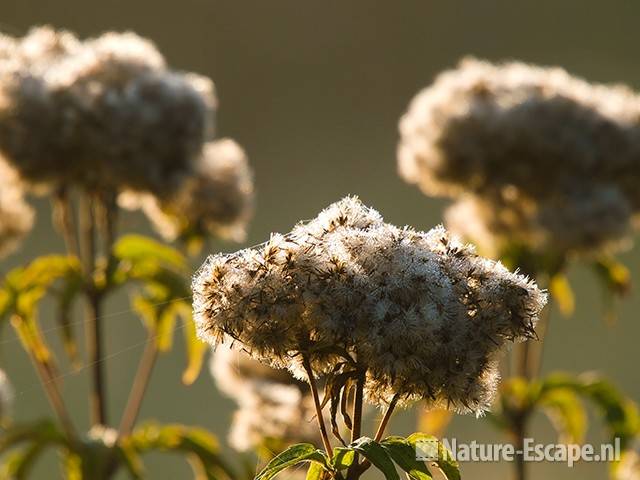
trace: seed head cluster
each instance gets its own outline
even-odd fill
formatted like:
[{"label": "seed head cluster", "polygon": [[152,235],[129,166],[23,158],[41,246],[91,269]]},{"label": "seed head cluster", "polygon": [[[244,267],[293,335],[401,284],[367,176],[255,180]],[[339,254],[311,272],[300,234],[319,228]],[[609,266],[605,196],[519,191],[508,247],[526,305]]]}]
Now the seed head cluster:
[{"label": "seed head cluster", "polygon": [[219,389],[239,405],[233,417],[229,438],[231,446],[240,451],[247,451],[266,446],[275,441],[284,443],[283,447],[291,444],[305,442],[320,443],[313,419],[313,404],[308,385],[296,379],[286,370],[276,370],[253,359],[246,354],[233,349],[226,345],[219,345],[213,354],[210,365],[212,375]]},{"label": "seed head cluster", "polygon": [[95,187],[115,189],[126,187],[157,192],[169,187],[165,183],[189,168],[193,157],[199,152],[212,118],[215,101],[212,83],[203,78],[168,70],[162,56],[152,43],[131,33],[109,33],[82,43],[70,33],[45,27],[34,29],[22,39],[14,40],[16,46],[13,60],[0,73],[0,151],[28,181],[64,183],[74,182]]},{"label": "seed head cluster", "polygon": [[584,252],[615,248],[623,243],[640,211],[640,196],[635,186],[640,178],[640,96],[625,87],[592,84],[571,76],[561,68],[542,68],[516,62],[496,64],[465,58],[457,68],[440,74],[433,84],[418,94],[400,121],[401,140],[398,151],[399,172],[405,180],[418,185],[427,195],[452,197],[459,202],[448,215],[452,229],[484,244],[492,250],[500,250],[508,239],[539,249]]},{"label": "seed head cluster", "polygon": [[194,313],[201,338],[215,345],[230,337],[239,343],[255,358],[280,368],[286,367],[301,378],[306,377],[300,366],[301,357],[308,357],[315,375],[330,374],[346,357],[366,373],[366,394],[373,404],[386,404],[397,394],[403,402],[419,399],[460,411],[483,411],[490,402],[497,382],[496,357],[508,343],[530,337],[546,298],[533,283],[524,277],[511,273],[500,264],[477,256],[470,247],[460,243],[439,226],[426,233],[385,223],[379,213],[363,205],[357,198],[348,197],[330,206],[309,222],[299,224],[287,235],[274,234],[265,245],[231,254],[210,256],[193,279]]},{"label": "seed head cluster", "polygon": [[44,187],[79,186],[90,191],[104,191],[115,194],[150,196],[153,202],[138,200],[137,205],[157,204],[159,210],[179,213],[180,219],[162,222],[162,232],[174,237],[184,230],[195,230],[235,238],[241,237],[251,211],[252,179],[244,152],[232,141],[212,142],[217,101],[213,82],[204,76],[171,70],[153,43],[134,34],[110,32],[82,42],[69,32],[40,26],[21,38],[0,36],[0,155],[18,172],[24,184],[38,191]]},{"label": "seed head cluster", "polygon": [[206,143],[203,153],[194,167],[195,173],[184,181],[180,189],[166,198],[151,196],[137,196],[141,208],[161,235],[169,241],[191,234],[213,233],[218,237],[241,241],[246,237],[246,226],[252,214],[253,206],[253,185],[252,174],[245,151],[231,138]]}]

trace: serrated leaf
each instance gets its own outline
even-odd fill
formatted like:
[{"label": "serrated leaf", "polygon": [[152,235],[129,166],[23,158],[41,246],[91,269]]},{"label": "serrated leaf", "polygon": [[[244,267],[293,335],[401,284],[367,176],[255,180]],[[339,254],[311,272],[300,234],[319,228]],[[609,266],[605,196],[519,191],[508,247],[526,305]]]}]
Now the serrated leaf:
[{"label": "serrated leaf", "polygon": [[389,437],[381,442],[382,447],[384,448],[392,459],[402,470],[406,472],[411,479],[418,480],[432,480],[432,476],[425,463],[416,459],[416,451],[404,438],[398,437]]},{"label": "serrated leaf", "polygon": [[556,274],[549,280],[549,291],[554,300],[557,302],[559,309],[563,316],[569,317],[574,313],[575,307],[575,300],[573,291],[566,275],[562,274]]},{"label": "serrated leaf", "polygon": [[386,450],[377,442],[370,438],[366,437],[362,437],[351,444],[347,447],[361,454],[375,466],[378,470],[382,472],[387,480],[400,480],[400,479],[393,462]]},{"label": "serrated leaf", "polygon": [[438,466],[446,476],[448,480],[460,480],[460,474],[459,465],[455,460],[451,452],[447,450],[443,444],[433,436],[418,432],[406,438],[407,443],[414,449],[418,448],[418,442],[437,442],[438,454],[438,459],[436,462]]},{"label": "serrated leaf", "polygon": [[268,480],[273,478],[285,469],[298,465],[305,462],[315,462],[328,467],[326,456],[312,444],[304,443],[291,446],[271,460],[267,465],[255,478],[255,480]]}]

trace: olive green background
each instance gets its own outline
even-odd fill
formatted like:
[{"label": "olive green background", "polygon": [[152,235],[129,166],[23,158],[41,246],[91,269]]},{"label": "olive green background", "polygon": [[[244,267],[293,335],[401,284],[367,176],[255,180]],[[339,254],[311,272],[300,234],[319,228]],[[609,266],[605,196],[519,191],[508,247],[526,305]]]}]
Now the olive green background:
[{"label": "olive green background", "polygon": [[[513,58],[537,63],[558,65],[594,81],[621,82],[640,88],[638,53],[640,2],[625,1],[426,1],[179,0],[0,0],[0,30],[20,36],[30,25],[47,24],[70,29],[85,37],[109,30],[132,30],[155,41],[172,66],[213,77],[220,97],[218,135],[231,136],[246,148],[256,173],[257,208],[247,244],[262,242],[271,231],[286,231],[298,220],[313,217],[321,208],[347,194],[355,194],[381,211],[388,221],[427,229],[439,222],[443,202],[427,198],[397,178],[394,162],[398,120],[412,96],[441,70],[452,66],[465,54],[496,60]],[[621,307],[619,323],[611,329],[601,321],[602,301],[594,278],[586,267],[571,271],[578,297],[577,313],[570,320],[554,316],[545,358],[545,370],[558,369],[573,371],[600,370],[635,398],[640,399],[637,346],[640,330],[637,318],[638,296],[633,294]],[[179,383],[185,355],[178,335],[174,351],[159,360],[144,407],[142,417],[204,425],[223,437],[233,403],[217,394],[207,372],[189,389]],[[145,336],[124,295],[113,299],[107,308],[109,402],[114,421],[124,404]],[[6,327],[0,345],[0,361],[17,387],[15,417],[26,420],[50,414],[35,376],[12,331]],[[52,231],[46,202],[38,200],[38,224],[21,251],[3,262],[1,272],[44,252],[61,251],[62,244]],[[571,470],[560,464],[537,464],[532,467],[534,478],[605,479],[605,465],[579,465]],[[461,441],[500,441],[486,421],[458,416],[447,434]],[[147,463],[151,479],[191,478],[187,465],[177,457],[151,455]],[[74,415],[86,426],[87,373],[64,377],[64,388]],[[508,464],[463,464],[463,478],[508,478]],[[52,454],[40,464],[35,479],[54,479],[60,477]],[[124,217],[123,230],[149,232],[143,219],[134,215]],[[410,433],[414,417],[409,412],[395,420],[395,433]],[[633,251],[622,256],[638,279],[638,254]],[[549,424],[542,418],[536,433],[539,439],[551,440]],[[590,440],[599,441],[604,438],[597,424],[590,431]],[[45,329],[54,326],[46,307],[42,313]],[[236,250],[235,244],[214,244],[214,249]],[[59,348],[57,336],[50,339]]]}]

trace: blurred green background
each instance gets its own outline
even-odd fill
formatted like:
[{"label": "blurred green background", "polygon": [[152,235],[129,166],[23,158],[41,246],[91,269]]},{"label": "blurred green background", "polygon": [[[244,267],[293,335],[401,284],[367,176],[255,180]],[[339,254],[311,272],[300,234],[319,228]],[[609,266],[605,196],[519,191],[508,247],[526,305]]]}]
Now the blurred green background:
[{"label": "blurred green background", "polygon": [[[259,243],[273,231],[286,231],[298,220],[312,217],[323,207],[347,194],[355,194],[381,211],[388,221],[427,229],[439,222],[443,203],[425,197],[397,177],[395,167],[397,121],[415,92],[430,83],[436,73],[469,54],[494,60],[515,59],[562,66],[593,81],[624,82],[640,89],[638,53],[640,2],[581,0],[515,2],[511,1],[403,1],[185,0],[0,0],[0,30],[20,36],[32,25],[45,24],[67,28],[85,38],[109,30],[132,30],[155,41],[172,66],[211,76],[217,85],[220,101],[218,136],[231,136],[246,148],[255,170],[257,209],[247,244]],[[637,345],[640,334],[636,313],[640,303],[634,294],[621,306],[618,324],[611,328],[602,323],[602,301],[594,278],[587,269],[575,268],[571,275],[578,295],[578,307],[573,319],[553,318],[546,353],[545,370],[601,370],[636,399],[640,399]],[[179,384],[185,357],[179,336],[174,350],[159,361],[142,413],[142,417],[204,425],[223,437],[233,405],[216,392],[206,370],[192,388]],[[122,295],[107,306],[109,400],[113,419],[124,404],[144,339],[144,331]],[[48,406],[28,360],[8,327],[0,343],[0,361],[17,388],[15,414],[19,420],[49,415]],[[0,265],[1,272],[42,252],[62,251],[62,244],[52,231],[47,205],[40,201],[38,225],[20,251]],[[534,478],[601,479],[606,477],[605,464],[582,464],[570,469],[560,464],[537,464],[532,467]],[[470,417],[456,417],[447,435],[462,441],[500,441],[486,422]],[[147,459],[151,479],[191,478],[188,467],[178,458],[154,456]],[[85,375],[65,376],[64,388],[76,417],[87,424]],[[463,464],[463,478],[507,478],[508,464]],[[36,479],[58,479],[52,456],[38,468]],[[406,413],[395,420],[395,433],[409,433],[413,429],[414,416]],[[121,229],[149,232],[142,217],[126,216]],[[621,257],[639,279],[637,249]],[[542,418],[535,435],[541,440],[552,439],[549,427]],[[599,441],[605,438],[597,424],[590,429],[590,440]],[[46,308],[42,315],[45,328],[54,326]],[[233,244],[214,244],[215,250],[237,249]],[[50,339],[59,348],[57,336]]]}]

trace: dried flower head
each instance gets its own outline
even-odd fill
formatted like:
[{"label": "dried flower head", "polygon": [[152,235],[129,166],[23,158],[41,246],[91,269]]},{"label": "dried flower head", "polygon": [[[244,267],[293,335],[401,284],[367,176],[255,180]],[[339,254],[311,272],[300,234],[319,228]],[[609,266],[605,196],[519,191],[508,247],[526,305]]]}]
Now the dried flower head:
[{"label": "dried flower head", "polygon": [[211,372],[219,389],[238,403],[238,409],[234,414],[229,436],[230,443],[236,450],[245,451],[267,446],[273,442],[281,442],[283,447],[291,444],[303,442],[319,442],[318,433],[313,422],[313,405],[308,385],[294,378],[285,370],[275,370],[251,358],[243,353],[222,345],[216,349],[211,360]]},{"label": "dried flower head", "polygon": [[78,183],[86,187],[117,190],[125,188],[163,193],[174,188],[179,174],[189,170],[212,129],[213,110],[216,104],[213,83],[202,77],[168,70],[162,56],[152,43],[132,33],[110,33],[80,43],[67,32],[56,32],[44,27],[19,40],[13,68],[0,69],[0,151],[28,182]]},{"label": "dried flower head", "polygon": [[35,214],[32,207],[25,201],[23,192],[12,169],[0,158],[0,259],[15,250],[23,238],[32,229]]},{"label": "dried flower head", "polygon": [[236,142],[230,139],[223,139],[206,144],[202,155],[195,164],[193,173],[184,178],[179,188],[173,193],[163,198],[158,196],[139,196],[137,202],[129,203],[129,206],[142,208],[160,234],[167,240],[196,235],[212,234],[219,237],[239,241],[245,238],[247,224],[252,215],[253,205],[253,177],[245,152]]},{"label": "dried flower head", "polygon": [[443,405],[462,411],[480,411],[488,406],[497,382],[496,356],[509,342],[531,337],[539,313],[546,299],[533,283],[521,276],[508,272],[501,264],[478,257],[471,248],[453,240],[441,226],[426,233],[386,224],[378,213],[366,207],[356,198],[349,197],[332,205],[307,224],[299,224],[287,235],[274,235],[264,246],[227,255],[211,256],[196,275],[193,283],[195,316],[201,338],[215,345],[230,337],[237,341],[255,358],[279,367],[286,367],[304,379],[299,360],[307,356],[315,374],[330,374],[342,363],[353,362],[358,370],[367,372],[366,392],[373,403],[387,403],[396,395],[407,401],[423,398],[435,405]]},{"label": "dried flower head", "polygon": [[[490,244],[499,244],[503,238],[515,239],[534,248],[585,251],[603,248],[619,243],[632,226],[631,221],[640,208],[640,198],[635,187],[640,170],[640,96],[623,86],[595,85],[571,76],[561,68],[542,68],[515,62],[498,65],[466,58],[456,69],[441,74],[432,85],[417,95],[400,122],[401,139],[398,152],[399,172],[406,181],[416,184],[428,195],[458,198],[464,196],[463,205],[455,208],[456,225],[465,227],[471,222],[478,226],[475,238],[484,238]],[[610,218],[595,229],[594,218],[603,214]],[[479,220],[465,214],[473,211],[484,213]]]}]

